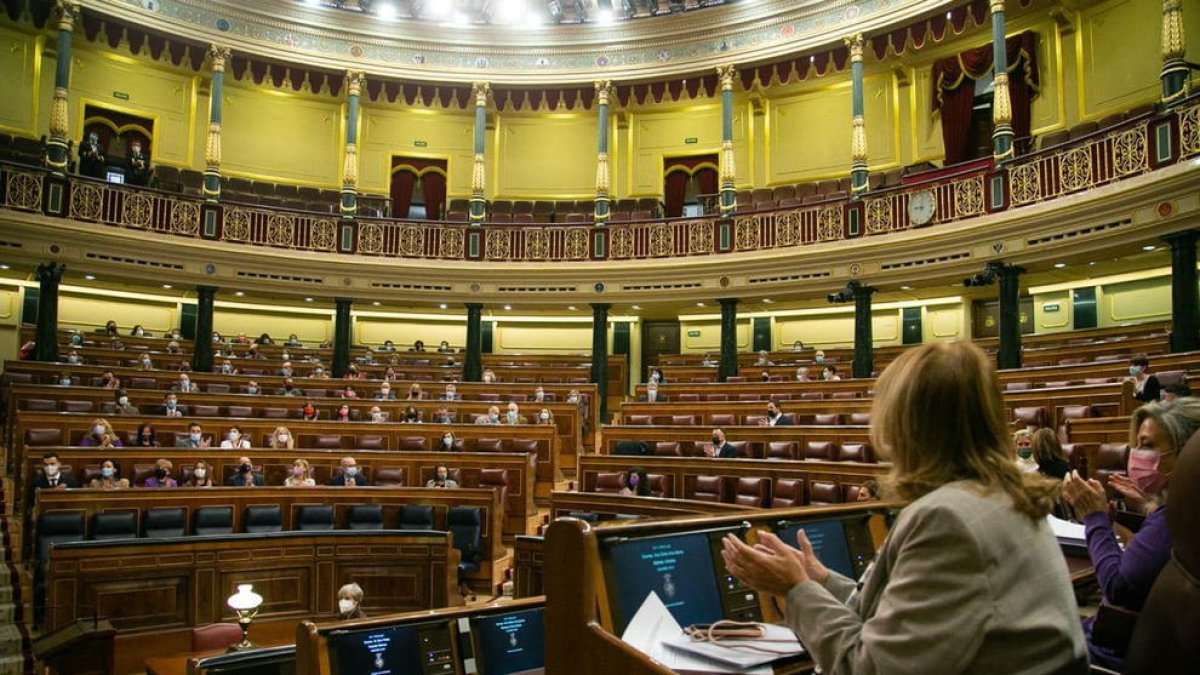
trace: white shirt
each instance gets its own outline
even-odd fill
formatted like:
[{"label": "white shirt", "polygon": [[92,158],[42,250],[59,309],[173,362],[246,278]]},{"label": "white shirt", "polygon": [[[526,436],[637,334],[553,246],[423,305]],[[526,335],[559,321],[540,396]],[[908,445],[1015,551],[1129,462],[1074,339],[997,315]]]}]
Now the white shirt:
[{"label": "white shirt", "polygon": [[250,449],[252,446],[250,440],[243,436],[238,438],[237,445],[227,439],[222,441],[219,448],[226,449],[231,449],[235,448],[242,449]]}]

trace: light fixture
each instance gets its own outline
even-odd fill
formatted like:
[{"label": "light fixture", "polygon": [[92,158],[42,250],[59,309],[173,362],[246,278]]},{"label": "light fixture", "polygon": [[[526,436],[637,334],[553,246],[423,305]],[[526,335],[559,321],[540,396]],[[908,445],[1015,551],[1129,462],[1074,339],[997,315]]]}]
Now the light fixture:
[{"label": "light fixture", "polygon": [[572,305],[571,305],[567,307],[569,311],[576,311],[576,306]]},{"label": "light fixture", "polygon": [[504,309],[507,311],[511,311],[512,308],[511,305],[504,305]]},{"label": "light fixture", "polygon": [[763,298],[762,301],[765,304],[772,304],[774,301],[770,298]]},{"label": "light fixture", "polygon": [[422,8],[425,14],[428,18],[435,19],[445,18],[449,13],[452,8],[453,3],[446,0],[435,0],[434,2],[422,3]]},{"label": "light fixture", "polygon": [[526,5],[524,0],[500,0],[493,16],[495,22],[500,23],[511,23],[515,21],[526,13]]},{"label": "light fixture", "polygon": [[312,7],[317,7],[321,5],[321,0],[305,0],[305,4]]},{"label": "light fixture", "polygon": [[[96,276],[92,274],[85,274],[84,278],[89,281],[94,281],[96,278]],[[4,268],[7,269],[7,265],[5,265]]]},{"label": "light fixture", "polygon": [[454,12],[453,17],[453,22],[455,25],[464,26],[470,24],[470,19],[466,12],[459,10]]},{"label": "light fixture", "polygon": [[382,305],[380,301],[374,301],[373,300],[372,305],[377,307]]},{"label": "light fixture", "polygon": [[1157,245],[1146,245],[1142,247],[1144,251],[1153,251],[1157,249]]},{"label": "light fixture", "polygon": [[380,19],[387,20],[394,20],[397,15],[397,10],[395,5],[390,2],[385,2],[377,5],[376,12]]},{"label": "light fixture", "polygon": [[633,305],[630,307],[634,310],[641,310],[641,306],[639,305]]},{"label": "light fixture", "polygon": [[1094,261],[1088,263],[1089,266],[1095,266],[1096,264],[1096,262]]},{"label": "light fixture", "polygon": [[244,297],[245,294],[244,291],[237,291],[233,294],[237,297]]},{"label": "light fixture", "polygon": [[696,305],[698,307],[704,307],[706,306],[704,302],[697,302]]},{"label": "light fixture", "polygon": [[306,297],[304,298],[305,302],[313,302],[315,298],[311,297]]},{"label": "light fixture", "polygon": [[1066,267],[1066,265],[1067,264],[1059,262],[1061,263],[1056,263],[1052,266],[1057,269],[1062,269]]},{"label": "light fixture", "polygon": [[164,289],[168,289],[166,290],[172,289],[172,285],[170,284],[165,283],[160,286]]},{"label": "light fixture", "polygon": [[227,605],[238,615],[238,623],[242,631],[242,639],[240,643],[231,646],[228,651],[233,652],[257,648],[248,638],[248,633],[251,622],[257,614],[263,602],[263,596],[253,592],[253,584],[238,584],[236,593],[227,598]]},{"label": "light fixture", "polygon": [[912,290],[912,287],[908,285],[903,285],[898,288],[903,291],[908,291]]},{"label": "light fixture", "polygon": [[10,265],[6,263],[0,263],[0,270],[6,270],[10,269]]},{"label": "light fixture", "polygon": [[598,10],[597,15],[597,23],[604,25],[611,24],[614,19],[613,4],[612,0],[598,0],[597,3]]},{"label": "light fixture", "polygon": [[444,310],[448,308],[448,305],[445,303],[440,303],[439,306],[439,308]]}]

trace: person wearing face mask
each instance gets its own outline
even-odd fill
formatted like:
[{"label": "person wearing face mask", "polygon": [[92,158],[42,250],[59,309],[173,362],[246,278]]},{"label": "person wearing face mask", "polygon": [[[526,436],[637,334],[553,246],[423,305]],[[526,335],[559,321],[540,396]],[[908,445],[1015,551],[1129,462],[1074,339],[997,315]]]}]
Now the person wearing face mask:
[{"label": "person wearing face mask", "polygon": [[1035,431],[1030,442],[1033,453],[1033,458],[1036,463],[1038,472],[1045,476],[1060,480],[1064,479],[1071,468],[1059,441],[1057,433],[1051,428],[1043,428]]},{"label": "person wearing face mask", "polygon": [[342,390],[341,398],[346,399],[356,399],[358,396],[356,391],[353,386],[348,385]]},{"label": "person wearing face mask", "polygon": [[304,394],[303,390],[296,386],[291,376],[283,379],[282,386],[275,391],[275,395],[280,396],[303,396]]},{"label": "person wearing face mask", "polygon": [[328,485],[338,487],[367,486],[368,482],[366,478],[360,470],[354,457],[343,457],[340,463],[340,471],[329,481]]},{"label": "person wearing face mask", "polygon": [[171,393],[165,396],[162,408],[162,414],[168,417],[181,417],[188,415],[187,407],[179,404],[177,394]]},{"label": "person wearing face mask", "polygon": [[449,411],[447,406],[441,404],[434,412],[430,422],[436,424],[453,424],[455,421],[454,417]]},{"label": "person wearing face mask", "polygon": [[99,384],[102,388],[111,389],[118,389],[121,385],[119,378],[116,378],[112,371],[107,370],[102,373]]},{"label": "person wearing face mask", "polygon": [[100,476],[93,479],[88,486],[93,489],[122,489],[129,488],[130,484],[128,480],[120,476],[120,465],[116,462],[110,459],[103,459],[100,464]]},{"label": "person wearing face mask", "polygon": [[290,334],[284,344],[286,347],[295,348],[300,348],[304,346],[299,339],[297,334],[292,333],[294,334]]},{"label": "person wearing face mask", "polygon": [[706,456],[718,458],[736,458],[737,454],[736,450],[731,444],[727,442],[725,433],[723,429],[718,427],[712,430],[711,442],[704,444],[704,452]]},{"label": "person wearing face mask", "polygon": [[406,400],[424,400],[424,393],[420,385],[416,383],[412,384],[406,397]]},{"label": "person wearing face mask", "polygon": [[769,352],[766,350],[761,350],[758,355],[757,359],[753,365],[758,367],[769,366],[773,366],[774,364],[769,358]]},{"label": "person wearing face mask", "polygon": [[244,434],[241,428],[237,426],[232,426],[224,439],[219,446],[223,449],[248,449],[252,447],[250,438]]},{"label": "person wearing face mask", "polygon": [[507,410],[505,416],[502,421],[503,424],[512,425],[521,425],[529,423],[527,418],[520,414],[519,407],[516,402],[510,402],[507,407]]},{"label": "person wearing face mask", "polygon": [[651,379],[646,386],[646,394],[639,397],[639,401],[651,403],[662,402],[666,402],[670,399],[665,395],[660,393],[659,390],[658,381]]},{"label": "person wearing face mask", "polygon": [[294,374],[293,364],[289,361],[285,360],[280,368],[277,370],[276,375],[281,377],[288,378],[293,376]]},{"label": "person wearing face mask", "polygon": [[379,347],[380,351],[386,353],[390,354],[395,352],[395,346],[393,340],[387,340]]},{"label": "person wearing face mask", "polygon": [[[106,170],[106,161],[105,156],[101,148],[99,134],[93,131],[80,141],[78,148],[78,170],[81,175],[99,179],[104,179]],[[117,328],[114,322],[110,322],[113,331]]]},{"label": "person wearing face mask", "polygon": [[251,395],[258,395],[261,391],[260,387],[256,381],[249,381],[245,386],[244,390],[246,394]]},{"label": "person wearing face mask", "polygon": [[822,371],[822,379],[825,381],[841,381],[842,379],[838,371],[837,365],[825,365]]},{"label": "person wearing face mask", "polygon": [[168,344],[166,351],[170,354],[177,355],[183,353],[179,342],[175,340],[171,340]]},{"label": "person wearing face mask", "polygon": [[289,474],[284,481],[284,486],[289,487],[314,487],[316,484],[314,479],[312,478],[310,464],[306,459],[298,458],[293,463]]},{"label": "person wearing face mask", "polygon": [[369,411],[369,420],[373,423],[382,423],[387,421],[387,414],[378,406],[372,406]]},{"label": "person wearing face mask", "polygon": [[123,447],[122,441],[118,438],[109,422],[103,418],[97,418],[93,423],[90,434],[83,437],[79,443],[80,447],[98,447],[102,448]]},{"label": "person wearing face mask", "polygon": [[237,466],[235,467],[234,474],[226,481],[226,485],[232,487],[255,487],[264,485],[264,480],[262,474],[254,471],[252,459],[247,456],[239,457]]},{"label": "person wearing face mask", "polygon": [[65,489],[78,487],[74,478],[62,472],[61,462],[57,453],[49,452],[43,455],[42,471],[34,479],[33,490],[48,489]]},{"label": "person wearing face mask", "polygon": [[310,375],[311,378],[325,380],[331,379],[329,374],[326,370],[323,365],[318,362],[313,369],[312,373]]},{"label": "person wearing face mask", "polygon": [[704,367],[714,367],[718,365],[716,361],[712,358],[710,354],[706,353],[702,356],[701,365]]},{"label": "person wearing face mask", "polygon": [[68,342],[72,347],[78,347],[83,345],[83,336],[76,330],[72,330],[69,335]]},{"label": "person wearing face mask", "polygon": [[535,425],[544,425],[555,426],[555,420],[551,411],[547,408],[542,408],[535,417],[534,422]]},{"label": "person wearing face mask", "polygon": [[1158,401],[1161,395],[1161,385],[1157,377],[1148,373],[1150,365],[1147,355],[1136,355],[1129,361],[1129,380],[1133,382],[1135,390],[1134,399],[1144,402]]},{"label": "person wearing face mask", "polygon": [[413,424],[420,423],[421,421],[420,413],[412,406],[407,406],[404,411],[401,422],[407,424]]},{"label": "person wearing face mask", "polygon": [[337,595],[338,609],[338,615],[337,620],[341,621],[367,618],[367,614],[362,610],[363,590],[357,583],[349,583],[340,588]]},{"label": "person wearing face mask", "polygon": [[176,437],[175,447],[196,449],[201,448],[208,448],[212,440],[203,436],[201,423],[193,422],[188,425],[188,434]]},{"label": "person wearing face mask", "polygon": [[142,371],[149,371],[154,370],[154,365],[150,355],[142,355],[139,360],[137,366],[137,370]]},{"label": "person wearing face mask", "polygon": [[453,431],[447,430],[443,435],[442,439],[436,450],[446,452],[456,452],[461,450],[461,446],[457,444],[457,439]]},{"label": "person wearing face mask", "polygon": [[365,365],[375,365],[377,362],[374,353],[372,349],[368,347],[363,355],[357,359],[358,362]]},{"label": "person wearing face mask", "polygon": [[83,365],[83,358],[79,355],[77,350],[71,349],[68,353],[66,357],[66,363],[70,365]]},{"label": "person wearing face mask", "polygon": [[460,487],[458,482],[450,477],[450,473],[447,464],[440,463],[435,466],[434,475],[424,484],[428,488],[438,488],[451,489]]},{"label": "person wearing face mask", "polygon": [[134,326],[130,331],[130,335],[136,337],[145,337],[145,332],[143,326],[139,324]]},{"label": "person wearing face mask", "polygon": [[301,409],[301,419],[305,421],[316,421],[319,417],[319,411],[311,401],[307,401]]},{"label": "person wearing face mask", "polygon": [[795,380],[801,382],[811,381],[809,377],[809,369],[806,367],[797,367],[795,374]]},{"label": "person wearing face mask", "polygon": [[814,355],[814,362],[819,365],[823,365],[826,360],[826,356],[824,350],[817,350]]},{"label": "person wearing face mask", "polygon": [[363,376],[355,365],[351,364],[348,368],[346,373],[343,378],[349,380],[356,380],[363,379]]},{"label": "person wearing face mask", "polygon": [[237,374],[237,369],[233,365],[231,361],[227,359],[224,359],[220,367],[220,374],[231,375]]},{"label": "person wearing face mask", "polygon": [[392,401],[396,400],[396,395],[391,389],[391,385],[386,381],[381,385],[379,390],[374,397],[375,400],[379,400]]},{"label": "person wearing face mask", "polygon": [[573,388],[568,394],[567,403],[578,405],[580,404],[582,400],[579,391]]},{"label": "person wearing face mask", "polygon": [[485,369],[482,375],[482,381],[485,383],[496,383],[497,379],[494,372],[490,369]]},{"label": "person wearing face mask", "polygon": [[121,389],[115,391],[115,414],[122,415],[136,415],[141,413],[138,407],[132,404],[126,391]]},{"label": "person wearing face mask", "polygon": [[168,459],[158,459],[155,463],[155,468],[154,473],[143,482],[142,486],[148,488],[173,488],[178,487],[178,482],[171,476],[173,469],[173,465]]},{"label": "person wearing face mask", "polygon": [[765,426],[793,426],[792,420],[783,414],[781,403],[773,400],[767,403],[766,417],[764,419]]},{"label": "person wearing face mask", "polygon": [[339,422],[349,422],[352,418],[352,414],[350,406],[346,404],[342,404],[336,411],[334,421]]},{"label": "person wearing face mask", "polygon": [[623,496],[651,496],[651,490],[649,478],[646,470],[640,467],[633,467],[626,472],[625,481],[625,486],[620,489],[619,494]]},{"label": "person wearing face mask", "polygon": [[295,438],[288,428],[283,426],[278,426],[272,433],[268,441],[268,445],[273,449],[291,449],[295,447]]},{"label": "person wearing face mask", "polygon": [[134,447],[160,447],[160,443],[157,441],[155,429],[152,425],[143,423],[138,425],[137,432],[134,441]]},{"label": "person wearing face mask", "polygon": [[193,466],[193,470],[187,479],[182,485],[183,487],[198,488],[207,488],[215,486],[212,479],[213,470],[211,466],[206,462],[202,460],[197,460]]},{"label": "person wearing face mask", "polygon": [[57,383],[60,386],[73,386],[74,382],[69,374],[64,372],[65,373],[60,373]]},{"label": "person wearing face mask", "polygon": [[480,425],[497,425],[501,423],[499,409],[497,406],[493,405],[488,408],[486,415],[479,416],[475,421],[475,424]]},{"label": "person wearing face mask", "polygon": [[181,393],[190,393],[194,391],[193,385],[189,376],[185,374],[181,374],[178,379],[177,383],[173,385],[172,390]]},{"label": "person wearing face mask", "polygon": [[531,402],[540,403],[546,402],[546,394],[542,386],[538,386],[533,394],[527,399]]},{"label": "person wearing face mask", "polygon": [[1034,473],[1038,471],[1038,464],[1033,458],[1032,438],[1033,433],[1027,429],[1021,429],[1013,433],[1013,443],[1015,448],[1017,459],[1017,465],[1024,473]]},{"label": "person wearing face mask", "polygon": [[457,392],[455,384],[447,384],[444,392],[441,397],[441,400],[454,401],[461,400],[461,396]]},{"label": "person wearing face mask", "polygon": [[[1180,452],[1190,437],[1200,429],[1200,398],[1180,398],[1170,408],[1154,402],[1143,406],[1132,415],[1127,469],[1128,477],[1110,478],[1109,486],[1121,496],[1129,510],[1148,514],[1131,543],[1123,549],[1118,543],[1109,514],[1110,506],[1104,486],[1094,479],[1085,480],[1073,470],[1063,481],[1063,496],[1083,521],[1088,551],[1105,604],[1112,604],[1134,612],[1140,611],[1155,580],[1170,559],[1172,544],[1166,522],[1171,477]],[[1121,651],[1093,643],[1093,618],[1083,621],[1091,663],[1117,671],[1122,669]]]}]

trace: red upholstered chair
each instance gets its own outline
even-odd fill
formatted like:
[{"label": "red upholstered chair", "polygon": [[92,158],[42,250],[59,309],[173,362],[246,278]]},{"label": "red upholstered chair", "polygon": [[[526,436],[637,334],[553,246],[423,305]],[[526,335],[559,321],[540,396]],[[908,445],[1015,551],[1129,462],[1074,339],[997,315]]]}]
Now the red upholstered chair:
[{"label": "red upholstered chair", "polygon": [[854,399],[858,398],[857,392],[833,392],[830,396],[831,399],[839,400]]},{"label": "red upholstered chair", "polygon": [[62,412],[69,413],[91,413],[94,409],[94,405],[92,401],[67,400],[63,400],[60,407]]},{"label": "red upholstered chair", "polygon": [[497,439],[481,438],[475,440],[475,452],[502,452],[502,439]]},{"label": "red upholstered chair", "polygon": [[800,393],[800,400],[823,400],[824,396],[823,392],[815,391],[808,391]]},{"label": "red upholstered chair", "polygon": [[1009,382],[1005,384],[1005,391],[1022,391],[1032,389],[1033,387],[1032,383],[1028,382]]},{"label": "red upholstered chair", "polygon": [[712,382],[712,378],[708,377],[694,377],[689,381],[694,384],[706,384]]},{"label": "red upholstered chair", "polygon": [[259,417],[266,419],[284,419],[288,418],[288,410],[284,408],[267,407],[259,409]]},{"label": "red upholstered chair", "polygon": [[738,441],[727,441],[734,449],[738,458],[743,458],[748,459],[753,457],[752,446],[749,441],[742,440]]},{"label": "red upholstered chair", "polygon": [[683,402],[698,402],[700,399],[700,395],[695,393],[681,393],[676,397],[678,401]]},{"label": "red upholstered chair", "polygon": [[521,453],[537,453],[538,449],[538,441],[535,439],[513,439],[511,442],[510,452]]},{"label": "red upholstered chair", "polygon": [[1062,448],[1064,453],[1071,468],[1079,472],[1081,476],[1088,477],[1090,469],[1088,465],[1088,455],[1094,456],[1098,450],[1098,445],[1090,443],[1062,443]]},{"label": "red upholstered chair", "polygon": [[873,455],[869,446],[862,443],[847,443],[841,445],[836,455],[836,461],[846,461],[853,462],[872,463],[875,461]]},{"label": "red upholstered chair", "polygon": [[228,406],[226,409],[226,416],[236,418],[248,418],[253,416],[253,409],[249,406]]},{"label": "red upholstered chair", "polygon": [[695,416],[691,415],[671,415],[671,424],[677,426],[694,426],[696,422]]},{"label": "red upholstered chair", "polygon": [[852,425],[861,425],[866,426],[870,424],[871,416],[870,412],[860,412],[858,413],[851,413],[849,423]]},{"label": "red upholstered chair", "polygon": [[655,443],[654,454],[656,456],[680,456],[682,455],[680,443],[676,441],[659,441]]},{"label": "red upholstered chair", "polygon": [[58,406],[58,402],[54,400],[44,399],[26,399],[19,401],[19,406],[21,410],[43,412],[57,412]]},{"label": "red upholstered chair", "polygon": [[312,443],[314,448],[325,449],[337,449],[343,447],[342,444],[343,437],[340,435],[321,434],[314,437]]},{"label": "red upholstered chair", "polygon": [[191,651],[196,652],[205,652],[223,650],[242,641],[242,631],[239,625],[235,623],[222,623],[209,624],[205,626],[193,628],[191,639]]},{"label": "red upholstered chair", "polygon": [[728,413],[715,413],[710,416],[710,425],[718,427],[734,426],[737,424],[736,415]]},{"label": "red upholstered chair", "polygon": [[625,486],[625,476],[624,472],[601,472],[597,474],[596,481],[593,492],[600,493],[608,493],[615,494],[620,492]]},{"label": "red upholstered chair", "polygon": [[791,400],[793,394],[789,393],[775,393],[770,395],[770,400],[781,401],[786,401]]},{"label": "red upholstered chair", "polygon": [[405,436],[400,438],[398,450],[417,451],[423,451],[428,450],[428,439],[423,436]]},{"label": "red upholstered chair", "polygon": [[797,459],[797,454],[798,444],[794,441],[772,441],[768,443],[766,451],[766,459],[770,459],[793,460]]},{"label": "red upholstered chair", "polygon": [[673,483],[670,476],[661,474],[648,474],[647,477],[650,484],[651,495],[660,498],[670,498],[673,494]]},{"label": "red upholstered chair", "polygon": [[804,459],[831,461],[835,458],[837,449],[834,443],[826,441],[809,441],[806,445]]},{"label": "red upholstered chair", "polygon": [[754,393],[742,393],[738,395],[738,401],[742,401],[746,402],[751,401],[761,401],[761,395]]},{"label": "red upholstered chair", "polygon": [[805,492],[805,482],[801,479],[775,479],[771,503],[771,508],[788,508],[806,505]]},{"label": "red upholstered chair", "polygon": [[59,446],[63,445],[63,436],[60,429],[48,428],[31,428],[26,430],[25,435],[25,446],[32,447]]},{"label": "red upholstered chair", "polygon": [[[1126,475],[1127,471],[1127,465],[1129,450],[1128,445],[1123,443],[1104,443],[1099,446],[1096,455],[1096,465],[1090,469],[1090,477],[1094,478],[1106,486],[1109,476],[1116,474]],[[1110,496],[1115,497],[1110,490]]]},{"label": "red upholstered chair", "polygon": [[705,395],[705,401],[728,401],[728,395],[723,393],[711,393]]},{"label": "red upholstered chair", "polygon": [[853,503],[858,501],[860,491],[863,489],[862,486],[855,484],[844,484],[841,486],[842,490],[842,501],[845,503]]},{"label": "red upholstered chair", "polygon": [[638,426],[649,426],[653,424],[653,419],[651,415],[637,414],[635,415],[629,415],[626,420],[627,425]]},{"label": "red upholstered chair", "polygon": [[831,413],[829,414],[818,414],[814,415],[814,424],[824,426],[837,426],[842,424],[842,418],[841,414]]},{"label": "red upholstered chair", "polygon": [[509,483],[508,472],[506,469],[500,469],[482,468],[479,473],[478,488],[491,488],[499,491],[499,497],[502,510],[507,510],[507,495]]},{"label": "red upholstered chair", "polygon": [[1035,431],[1047,425],[1048,416],[1045,407],[1037,406],[1021,407],[1015,408],[1013,412],[1015,420],[1019,423],[1024,424],[1029,431]]},{"label": "red upholstered chair", "polygon": [[1089,405],[1069,405],[1062,408],[1059,415],[1059,428],[1058,430],[1060,442],[1066,442],[1068,439],[1068,420],[1085,419],[1095,417],[1095,409]]},{"label": "red upholstered chair", "polygon": [[1115,382],[1117,378],[1109,377],[1101,377],[1097,378],[1084,378],[1084,384],[1086,385],[1109,384]]},{"label": "red upholstered chair", "polygon": [[747,376],[730,376],[726,378],[726,383],[747,383]]},{"label": "red upholstered chair", "polygon": [[1186,384],[1187,380],[1187,371],[1183,370],[1171,370],[1167,371],[1162,371],[1154,374],[1163,388],[1173,385],[1182,384]]},{"label": "red upholstered chair", "polygon": [[771,478],[739,477],[736,481],[733,498],[733,503],[746,506],[759,507],[769,507],[771,503]]},{"label": "red upholstered chair", "polygon": [[809,488],[809,505],[824,505],[837,504],[842,502],[842,495],[837,483],[833,481],[819,480],[810,481]]},{"label": "red upholstered chair", "polygon": [[230,386],[225,383],[211,383],[205,386],[205,391],[211,393],[228,394],[230,391]]},{"label": "red upholstered chair", "polygon": [[726,483],[722,476],[696,476],[693,491],[688,498],[697,500],[717,502],[726,502],[727,492]]},{"label": "red upholstered chair", "polygon": [[758,426],[764,423],[765,416],[761,415],[746,415],[744,419],[744,425],[749,426]]}]

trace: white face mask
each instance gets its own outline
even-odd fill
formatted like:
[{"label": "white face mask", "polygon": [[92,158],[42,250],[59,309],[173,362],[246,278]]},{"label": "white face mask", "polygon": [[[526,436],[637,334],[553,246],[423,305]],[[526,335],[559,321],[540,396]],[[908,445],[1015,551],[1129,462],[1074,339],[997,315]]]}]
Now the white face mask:
[{"label": "white face mask", "polygon": [[129,404],[129,400],[127,396],[121,396],[118,400],[118,404],[123,407],[128,405]]},{"label": "white face mask", "polygon": [[347,599],[339,599],[338,604],[340,614],[349,614],[356,608],[357,604],[355,601]]},{"label": "white face mask", "polygon": [[105,434],[105,426],[101,425],[95,425],[93,428],[93,433],[98,436]]},{"label": "white face mask", "polygon": [[44,471],[46,475],[50,477],[54,477],[58,475],[60,470],[59,465],[55,464],[50,464],[45,466]]},{"label": "white face mask", "polygon": [[290,437],[286,434],[278,434],[277,437],[277,441],[280,443],[287,443],[289,438]]},{"label": "white face mask", "polygon": [[196,478],[203,481],[206,477],[207,473],[206,469],[202,468],[195,468],[193,474]]},{"label": "white face mask", "polygon": [[549,420],[550,416],[549,412],[543,412],[541,413],[540,414],[540,419],[543,420]]}]

